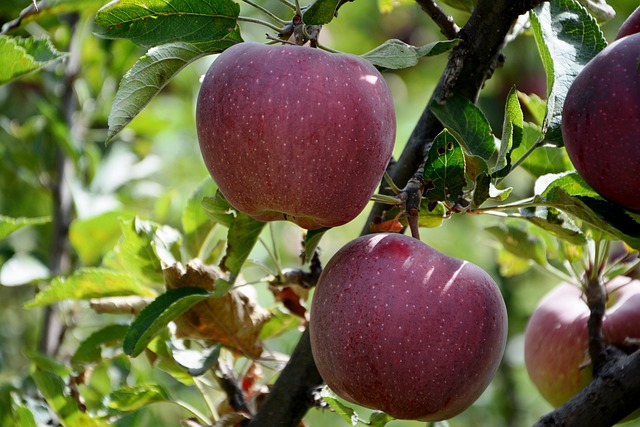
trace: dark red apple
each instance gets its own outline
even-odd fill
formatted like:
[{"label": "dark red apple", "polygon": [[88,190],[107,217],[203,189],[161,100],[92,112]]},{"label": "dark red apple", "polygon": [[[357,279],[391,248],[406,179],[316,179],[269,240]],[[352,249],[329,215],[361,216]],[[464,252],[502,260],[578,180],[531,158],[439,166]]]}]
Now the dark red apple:
[{"label": "dark red apple", "polygon": [[315,48],[287,45],[268,45],[252,42],[244,42],[229,48],[214,61],[205,76],[199,93],[196,115],[198,137],[204,162],[220,190],[233,207],[261,221],[289,220],[307,229],[336,226],[347,223],[360,213],[379,184],[392,152],[396,127],[393,102],[388,87],[379,72],[367,61],[354,55],[329,53]]},{"label": "dark red apple", "polygon": [[419,240],[404,235],[380,233],[360,237],[340,249],[327,264],[319,279],[312,304],[309,327],[313,356],[320,374],[328,386],[339,396],[353,403],[383,411],[397,418],[431,421],[448,419],[465,410],[478,398],[491,381],[501,360],[505,347],[507,328],[507,313],[500,291],[490,276],[474,264],[442,254]]},{"label": "dark red apple", "polygon": [[640,33],[640,5],[623,23],[620,28],[616,36],[616,40],[629,35],[633,34]]},{"label": "dark red apple", "polygon": [[[560,406],[584,388],[592,380],[592,373],[588,351],[588,338],[587,323],[590,313],[581,289],[575,286],[565,283],[556,287],[543,298],[531,316],[525,332],[525,364],[530,377],[543,397],[554,406]],[[640,281],[620,276],[607,283],[608,299],[607,306],[603,322],[603,332],[606,342],[630,350],[639,346],[637,341],[640,337]]]},{"label": "dark red apple", "polygon": [[640,212],[640,108],[640,34],[635,34],[617,40],[594,57],[577,76],[567,93],[562,114],[562,133],[565,146],[570,159],[578,172],[591,187],[603,197],[628,209]]}]

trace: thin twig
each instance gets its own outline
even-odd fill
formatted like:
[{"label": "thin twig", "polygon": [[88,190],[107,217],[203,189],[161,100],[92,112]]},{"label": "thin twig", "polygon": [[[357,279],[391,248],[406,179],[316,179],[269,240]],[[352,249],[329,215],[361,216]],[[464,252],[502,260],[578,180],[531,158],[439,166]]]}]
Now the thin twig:
[{"label": "thin twig", "polygon": [[273,19],[277,22],[283,25],[286,24],[286,21],[282,19],[267,9],[262,6],[257,4],[250,0],[241,0],[244,2],[259,10]]},{"label": "thin twig", "polygon": [[451,16],[447,15],[445,11],[438,6],[433,0],[415,0],[420,6],[432,19],[439,27],[443,35],[449,39],[456,39],[460,30]]},{"label": "thin twig", "polygon": [[39,13],[42,8],[46,6],[46,1],[44,0],[37,4],[33,2],[28,6],[22,10],[17,18],[4,24],[0,32],[0,35],[6,35],[10,31],[20,27],[21,24],[24,19],[32,15]]},{"label": "thin twig", "polygon": [[277,26],[270,23],[257,18],[250,17],[244,16],[238,16],[237,20],[240,21],[245,22],[252,23],[264,26],[278,33],[282,30],[278,27]]}]

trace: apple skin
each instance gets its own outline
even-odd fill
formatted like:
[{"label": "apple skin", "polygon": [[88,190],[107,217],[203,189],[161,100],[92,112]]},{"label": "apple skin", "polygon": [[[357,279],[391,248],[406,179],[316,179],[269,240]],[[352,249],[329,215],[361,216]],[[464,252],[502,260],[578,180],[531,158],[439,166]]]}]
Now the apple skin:
[{"label": "apple skin", "polygon": [[640,34],[635,34],[620,39],[612,43],[592,59],[577,76],[567,93],[563,109],[562,122],[562,131],[564,143],[570,159],[578,172],[591,187],[603,197],[632,211],[640,211],[640,146],[640,72],[637,67],[640,60]]},{"label": "apple skin", "polygon": [[312,302],[309,326],[312,352],[319,372],[326,383],[337,395],[353,403],[383,411],[396,418],[435,421],[448,419],[467,409],[484,391],[492,379],[500,363],[505,348],[507,329],[507,312],[500,291],[490,276],[476,265],[442,254],[419,240],[401,234],[381,233],[359,237],[341,248],[327,264],[319,279]]},{"label": "apple skin", "polygon": [[260,221],[289,220],[306,229],[338,226],[349,222],[362,211],[380,182],[391,155],[395,139],[396,123],[393,101],[389,89],[380,73],[367,61],[354,55],[329,53],[309,47],[285,45],[269,46],[254,42],[244,42],[227,49],[213,63],[204,77],[198,98],[196,113],[197,134],[204,162],[221,192],[232,206]]},{"label": "apple skin", "polygon": [[635,9],[623,23],[619,29],[617,34],[615,40],[621,39],[622,38],[633,34],[640,33],[640,6]]},{"label": "apple skin", "polygon": [[[531,316],[525,332],[525,363],[529,376],[543,397],[555,407],[560,406],[589,384],[592,379],[592,372],[589,360],[587,323],[590,313],[581,291],[578,287],[563,282],[545,295]],[[603,323],[603,334],[608,345],[615,345],[628,351],[639,346],[627,343],[627,338],[640,338],[640,281],[620,276],[611,280],[607,285],[609,295]]]}]

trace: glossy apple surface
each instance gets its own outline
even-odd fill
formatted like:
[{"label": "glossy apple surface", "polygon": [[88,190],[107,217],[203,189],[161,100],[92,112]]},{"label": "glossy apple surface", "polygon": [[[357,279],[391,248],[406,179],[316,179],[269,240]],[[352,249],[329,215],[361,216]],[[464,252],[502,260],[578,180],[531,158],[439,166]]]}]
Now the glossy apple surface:
[{"label": "glossy apple surface", "polygon": [[638,68],[640,60],[640,34],[635,34],[623,38],[611,44],[590,61],[578,75],[568,91],[563,108],[562,121],[562,131],[564,143],[571,161],[578,172],[591,187],[603,197],[630,210],[640,211],[640,140],[640,72]]},{"label": "glossy apple surface", "polygon": [[640,33],[640,6],[632,12],[632,13],[623,23],[620,28],[616,36],[616,40],[629,35],[633,34]]},{"label": "glossy apple surface", "polygon": [[368,61],[353,55],[328,53],[319,49],[287,45],[268,45],[246,41],[229,48],[215,60],[204,77],[198,98],[196,113],[198,137],[204,162],[223,195],[237,209],[261,221],[288,220],[308,229],[343,225],[361,212],[380,182],[392,152],[396,126],[393,102],[388,87],[379,72]]},{"label": "glossy apple surface", "polygon": [[[588,351],[588,338],[587,323],[590,312],[579,287],[564,283],[556,287],[543,298],[530,318],[525,334],[525,362],[530,378],[544,398],[555,407],[560,406],[585,387],[592,380],[592,373]],[[618,276],[607,285],[608,301],[603,323],[603,332],[606,342],[629,350],[638,347],[632,340],[640,338],[640,281]]]},{"label": "glossy apple surface", "polygon": [[356,404],[383,411],[397,418],[431,421],[448,419],[465,410],[482,394],[494,375],[504,352],[507,329],[507,313],[500,291],[490,276],[474,264],[444,255],[419,240],[404,235],[380,233],[357,238],[338,251],[327,264],[319,280],[312,303],[310,323],[310,334],[313,356],[322,378],[337,395]]}]

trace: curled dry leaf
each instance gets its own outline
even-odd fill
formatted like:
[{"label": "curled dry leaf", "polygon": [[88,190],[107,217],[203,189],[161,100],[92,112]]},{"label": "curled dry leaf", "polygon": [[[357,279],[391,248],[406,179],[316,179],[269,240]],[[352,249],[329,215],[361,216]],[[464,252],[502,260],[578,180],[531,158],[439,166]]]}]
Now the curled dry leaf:
[{"label": "curled dry leaf", "polygon": [[[181,338],[201,339],[213,342],[218,342],[228,348],[249,358],[258,358],[262,351],[262,346],[259,340],[259,335],[263,326],[269,319],[269,313],[246,295],[235,288],[219,297],[211,297],[195,305],[175,320],[177,331],[176,335]],[[164,269],[164,276],[167,289],[171,289],[183,287],[198,287],[214,292],[216,280],[220,277],[220,272],[213,267],[203,264],[200,260],[194,259],[187,264],[186,269],[182,264],[177,263]]]},{"label": "curled dry leaf", "polygon": [[154,300],[151,298],[134,295],[135,296],[120,296],[90,299],[90,306],[97,314],[130,314],[137,315],[148,305]]}]

